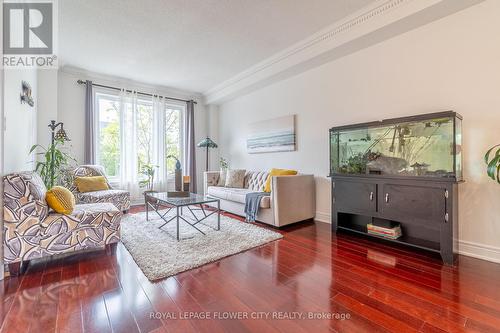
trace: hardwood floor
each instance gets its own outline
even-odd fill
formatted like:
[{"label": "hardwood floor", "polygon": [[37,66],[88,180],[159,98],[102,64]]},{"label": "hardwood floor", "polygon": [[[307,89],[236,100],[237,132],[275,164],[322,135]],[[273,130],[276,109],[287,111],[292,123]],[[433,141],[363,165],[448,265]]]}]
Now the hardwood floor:
[{"label": "hardwood floor", "polygon": [[[147,280],[121,243],[115,253],[99,251],[32,263],[24,276],[8,278],[3,282],[2,297],[2,332],[222,332],[500,332],[500,265],[462,256],[455,268],[442,265],[439,258],[423,252],[416,252],[347,234],[332,235],[328,223],[303,223],[283,229],[284,239],[221,260],[154,283]],[[241,315],[240,319],[205,320],[189,316],[205,316]],[[350,317],[344,320],[323,318],[332,313],[343,314]],[[299,316],[311,315],[321,318],[299,320]],[[141,207],[130,211],[137,212]]]}]

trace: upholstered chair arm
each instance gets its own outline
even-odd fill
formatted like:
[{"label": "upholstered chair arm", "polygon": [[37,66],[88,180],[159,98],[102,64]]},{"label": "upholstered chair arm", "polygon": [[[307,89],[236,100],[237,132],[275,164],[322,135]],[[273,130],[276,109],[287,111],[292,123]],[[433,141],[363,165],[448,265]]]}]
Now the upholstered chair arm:
[{"label": "upholstered chair arm", "polygon": [[271,182],[271,203],[274,214],[274,224],[279,227],[285,225],[298,221],[310,219],[314,217],[315,213],[315,183],[313,175],[298,175],[294,176],[273,176]]},{"label": "upholstered chair arm", "polygon": [[45,201],[45,196],[46,188],[38,174],[31,172],[11,174],[3,177],[3,201],[4,243],[4,262],[10,263],[39,257],[37,249],[40,230],[40,221],[46,218],[48,211],[48,207]]},{"label": "upholstered chair arm", "polygon": [[204,193],[206,196],[207,192],[207,188],[210,186],[216,186],[218,182],[220,173],[217,171],[208,171],[204,172],[204,182],[203,180],[204,186]]}]

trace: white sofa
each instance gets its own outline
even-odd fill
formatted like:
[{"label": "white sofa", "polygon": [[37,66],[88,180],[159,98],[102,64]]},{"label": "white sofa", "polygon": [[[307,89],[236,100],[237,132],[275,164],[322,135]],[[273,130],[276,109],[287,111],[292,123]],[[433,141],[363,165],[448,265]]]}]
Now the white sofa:
[{"label": "white sofa", "polygon": [[[257,217],[257,221],[279,227],[293,223],[314,218],[315,214],[315,184],[313,175],[308,175],[300,174],[293,176],[273,176],[271,182],[271,193],[269,197],[264,197],[261,201],[260,208]],[[245,197],[248,192],[262,192],[269,172],[247,171],[245,177],[244,188],[230,188],[217,186],[219,175],[219,171],[209,171],[204,173],[204,191],[205,195],[219,199],[222,210],[244,217]]]}]

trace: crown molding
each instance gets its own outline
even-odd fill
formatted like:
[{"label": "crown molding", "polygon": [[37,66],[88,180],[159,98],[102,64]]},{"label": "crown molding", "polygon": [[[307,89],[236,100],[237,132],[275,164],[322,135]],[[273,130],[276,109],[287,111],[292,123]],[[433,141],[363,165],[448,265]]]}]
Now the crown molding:
[{"label": "crown molding", "polygon": [[379,0],[349,16],[259,63],[214,87],[204,93],[207,104],[220,104],[237,97],[296,74],[347,55],[419,27],[479,3],[485,0]]}]

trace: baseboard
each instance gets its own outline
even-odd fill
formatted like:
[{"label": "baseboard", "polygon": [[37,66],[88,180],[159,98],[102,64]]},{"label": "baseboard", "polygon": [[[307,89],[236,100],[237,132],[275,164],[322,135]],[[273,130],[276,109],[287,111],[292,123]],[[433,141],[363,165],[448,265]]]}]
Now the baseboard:
[{"label": "baseboard", "polygon": [[321,222],[327,223],[331,223],[331,217],[330,213],[316,211],[315,216],[315,220]]},{"label": "baseboard", "polygon": [[[459,254],[496,263],[500,263],[500,247],[491,246],[468,241],[459,240]],[[321,222],[327,223],[331,223],[331,216],[329,213],[316,211],[315,220]]]},{"label": "baseboard", "polygon": [[500,248],[488,245],[485,245],[473,242],[459,240],[459,254],[493,262],[500,263]]}]

